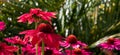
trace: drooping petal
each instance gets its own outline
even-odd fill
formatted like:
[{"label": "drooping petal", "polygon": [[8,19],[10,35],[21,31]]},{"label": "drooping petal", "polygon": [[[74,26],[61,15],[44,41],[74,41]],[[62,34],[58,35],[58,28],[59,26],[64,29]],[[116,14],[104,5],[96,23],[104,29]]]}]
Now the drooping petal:
[{"label": "drooping petal", "polygon": [[3,39],[6,41],[10,43],[15,44],[25,45],[25,42],[18,36],[13,36],[15,37],[10,37]]},{"label": "drooping petal", "polygon": [[56,13],[52,12],[47,12],[41,11],[37,16],[41,17],[41,19],[46,20],[46,21],[51,22],[51,18],[56,18],[55,14],[56,16]]},{"label": "drooping petal", "polygon": [[34,37],[31,42],[32,42],[33,45],[37,44],[35,43],[40,43],[45,36],[46,35],[42,32],[40,32],[35,35],[37,36],[34,36]]},{"label": "drooping petal", "polygon": [[61,42],[61,36],[53,33],[49,34],[46,34],[46,37],[44,39],[45,44],[50,47],[54,48],[59,49],[59,45],[60,47],[59,42],[60,40]]},{"label": "drooping petal", "polygon": [[38,31],[36,30],[25,30],[27,31],[23,31],[18,34],[25,34],[23,41],[26,42],[31,42],[33,38],[37,35]]},{"label": "drooping petal", "polygon": [[33,30],[26,30],[19,33],[20,34],[27,34],[32,35],[38,32],[39,31]]},{"label": "drooping petal", "polygon": [[18,51],[18,47],[14,46],[9,46],[5,43],[1,43],[0,41],[0,54],[3,55],[14,55],[14,52]]},{"label": "drooping petal", "polygon": [[7,46],[5,47],[6,49],[7,50],[11,52],[17,52],[19,48],[14,46]]},{"label": "drooping petal", "polygon": [[30,13],[26,13],[17,18],[19,19],[18,22],[22,22],[25,23],[26,22],[28,17],[32,17],[28,14]]},{"label": "drooping petal", "polygon": [[114,50],[114,45],[113,44],[103,43],[99,45],[101,48],[110,50]]},{"label": "drooping petal", "polygon": [[35,22],[35,19],[32,17],[31,16],[28,20],[28,24],[33,24],[31,23]]},{"label": "drooping petal", "polygon": [[18,18],[18,22],[21,22],[26,23],[28,21],[29,24],[33,23],[35,20],[33,17],[33,14],[27,13],[24,14],[19,17]]},{"label": "drooping petal", "polygon": [[[87,47],[87,44],[84,43],[80,41],[76,41],[78,42],[74,45],[73,44],[73,48],[79,47],[80,48],[82,49]],[[75,46],[76,46],[77,47],[75,47]]]},{"label": "drooping petal", "polygon": [[59,42],[61,47],[68,48],[70,47],[70,44],[65,41],[60,42],[62,41]]}]

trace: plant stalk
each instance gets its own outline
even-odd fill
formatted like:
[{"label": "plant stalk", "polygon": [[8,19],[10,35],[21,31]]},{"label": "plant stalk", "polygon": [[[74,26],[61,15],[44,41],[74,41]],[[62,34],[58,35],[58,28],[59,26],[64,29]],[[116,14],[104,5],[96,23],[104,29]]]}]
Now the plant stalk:
[{"label": "plant stalk", "polygon": [[35,45],[36,49],[36,55],[38,55],[38,43]]},{"label": "plant stalk", "polygon": [[44,55],[44,42],[42,40],[42,50],[41,55]]}]

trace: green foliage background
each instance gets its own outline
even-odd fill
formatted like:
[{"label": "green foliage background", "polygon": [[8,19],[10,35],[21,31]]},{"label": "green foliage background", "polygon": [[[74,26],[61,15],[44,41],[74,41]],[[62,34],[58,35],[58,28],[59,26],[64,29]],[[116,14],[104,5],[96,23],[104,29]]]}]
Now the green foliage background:
[{"label": "green foliage background", "polygon": [[5,37],[9,37],[13,36],[18,35],[19,32],[27,29],[31,29],[34,28],[34,24],[30,25],[26,23],[24,24],[18,23],[16,18],[23,14],[29,12],[30,8],[40,8],[46,11],[50,11],[57,12],[57,19],[53,19],[53,25],[56,26],[56,33],[58,33],[65,37],[69,35],[69,34],[73,34],[77,36],[78,39],[90,45],[97,41],[105,36],[107,36],[115,34],[120,32],[120,0],[8,0],[10,1],[4,0],[0,0],[0,20],[5,22],[7,26],[5,30],[1,33],[0,34],[1,40]]}]

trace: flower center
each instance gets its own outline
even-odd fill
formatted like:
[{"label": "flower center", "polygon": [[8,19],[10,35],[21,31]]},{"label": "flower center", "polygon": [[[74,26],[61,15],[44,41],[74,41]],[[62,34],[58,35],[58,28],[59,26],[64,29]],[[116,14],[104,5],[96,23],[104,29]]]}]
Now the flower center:
[{"label": "flower center", "polygon": [[3,51],[4,48],[1,44],[0,47],[0,51]]},{"label": "flower center", "polygon": [[40,10],[41,12],[42,10],[38,8],[33,8],[35,9],[30,9],[30,13],[35,14],[35,15],[39,14]]},{"label": "flower center", "polygon": [[0,50],[1,52],[2,48],[0,45]]},{"label": "flower center", "polygon": [[67,42],[71,44],[73,44],[77,43],[77,39],[75,35],[69,35],[66,39]]},{"label": "flower center", "polygon": [[109,38],[107,41],[108,43],[113,44],[114,44],[114,38]]},{"label": "flower center", "polygon": [[75,48],[74,50],[74,54],[81,54],[81,49],[79,48]]},{"label": "flower center", "polygon": [[38,25],[37,30],[39,30],[41,32],[48,33],[52,33],[53,31],[52,26],[49,24],[42,23]]},{"label": "flower center", "polygon": [[49,49],[47,49],[44,54],[47,55],[52,55],[53,53],[53,51]]}]

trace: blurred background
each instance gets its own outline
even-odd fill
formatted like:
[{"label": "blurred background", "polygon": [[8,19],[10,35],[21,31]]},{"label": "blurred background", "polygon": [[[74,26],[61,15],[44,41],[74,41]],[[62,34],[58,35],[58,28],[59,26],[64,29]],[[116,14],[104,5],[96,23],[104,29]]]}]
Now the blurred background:
[{"label": "blurred background", "polygon": [[[57,14],[57,18],[52,20],[53,22],[53,26],[55,26],[56,32],[56,33],[60,34],[64,37],[66,37],[70,34],[73,34],[77,36],[77,38],[83,42],[84,42],[90,46],[91,45],[100,39],[106,36],[113,35],[119,33],[120,33],[120,0],[0,0],[0,21],[4,21],[5,22],[7,27],[6,28],[3,32],[0,32],[0,38],[1,42],[5,37],[11,37],[17,35],[18,35],[19,32],[25,30],[32,29],[34,28],[34,24],[30,24],[32,25],[26,23],[22,24],[17,22],[17,18],[21,15],[25,13],[29,12],[30,8],[40,8],[45,11],[49,11],[56,12]],[[96,53],[97,55],[99,51],[97,52],[95,49]]]}]

